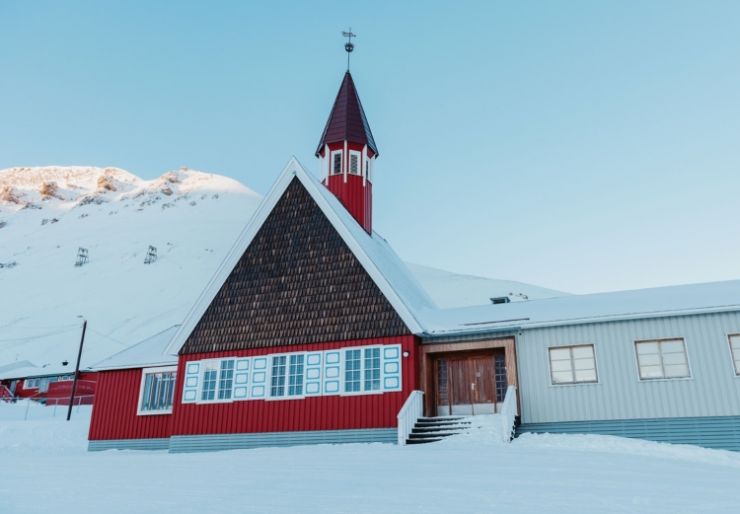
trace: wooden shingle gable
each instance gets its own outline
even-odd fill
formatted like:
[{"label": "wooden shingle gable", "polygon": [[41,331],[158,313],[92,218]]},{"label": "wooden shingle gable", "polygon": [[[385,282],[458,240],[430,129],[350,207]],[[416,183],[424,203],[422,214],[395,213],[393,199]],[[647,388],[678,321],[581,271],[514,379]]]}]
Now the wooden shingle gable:
[{"label": "wooden shingle gable", "polygon": [[246,349],[411,334],[410,330],[298,178],[294,176],[190,334],[181,350],[182,354]]}]

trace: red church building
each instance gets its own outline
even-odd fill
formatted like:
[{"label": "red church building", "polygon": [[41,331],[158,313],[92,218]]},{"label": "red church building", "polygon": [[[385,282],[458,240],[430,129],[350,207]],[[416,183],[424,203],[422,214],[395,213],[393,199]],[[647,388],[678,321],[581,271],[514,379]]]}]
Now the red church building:
[{"label": "red church building", "polygon": [[740,281],[516,301],[497,296],[486,304],[439,308],[372,225],[374,165],[379,153],[351,76],[347,71],[317,149],[321,181],[291,159],[182,324],[169,329],[100,363],[89,437],[90,450],[114,448],[165,449],[174,452],[317,443],[362,442],[430,442],[464,427],[458,416],[498,413],[503,440],[509,438],[518,413],[522,413],[518,432],[600,433],[740,450]]},{"label": "red church building", "polygon": [[[372,230],[372,190],[374,162],[379,153],[350,72],[346,72],[316,152],[323,181],[317,180],[293,158],[284,170],[183,324],[102,363],[89,437],[91,449],[120,448],[170,448],[170,452],[312,442],[397,441],[398,411],[431,374],[420,350],[420,335],[424,330],[417,313],[435,306],[385,240]],[[494,342],[492,352],[478,364],[494,368],[496,355],[503,355],[510,341]],[[481,403],[497,404],[496,387],[493,381],[481,390]]]}]

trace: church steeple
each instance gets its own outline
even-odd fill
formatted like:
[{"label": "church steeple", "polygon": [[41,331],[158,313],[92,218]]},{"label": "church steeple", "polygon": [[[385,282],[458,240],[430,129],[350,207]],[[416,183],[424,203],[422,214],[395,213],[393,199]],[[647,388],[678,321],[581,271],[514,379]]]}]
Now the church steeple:
[{"label": "church steeple", "polygon": [[374,161],[378,154],[377,148],[350,72],[346,71],[344,77],[315,154],[320,160],[322,172],[325,176],[324,183],[337,197],[358,222],[368,233],[372,233],[372,173]]}]

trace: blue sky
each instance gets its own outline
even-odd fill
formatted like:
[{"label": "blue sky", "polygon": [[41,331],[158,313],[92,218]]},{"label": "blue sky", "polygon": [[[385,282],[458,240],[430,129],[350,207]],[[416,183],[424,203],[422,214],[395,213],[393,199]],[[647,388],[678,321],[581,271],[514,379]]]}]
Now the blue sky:
[{"label": "blue sky", "polygon": [[292,154],[315,171],[313,153],[344,71],[345,59],[340,31],[350,25],[358,35],[352,70],[381,154],[376,167],[375,226],[405,259],[458,271],[529,282],[577,293],[740,278],[740,2],[588,2],[264,2],[0,1],[0,166],[64,164],[120,166],[148,179],[181,165],[234,177],[264,194]]}]

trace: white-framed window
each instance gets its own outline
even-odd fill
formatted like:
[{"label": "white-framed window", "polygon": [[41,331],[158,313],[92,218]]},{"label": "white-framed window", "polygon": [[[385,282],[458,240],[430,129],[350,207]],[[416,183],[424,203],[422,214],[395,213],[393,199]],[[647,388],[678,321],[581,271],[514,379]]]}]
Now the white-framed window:
[{"label": "white-framed window", "polygon": [[338,150],[336,151],[332,151],[330,155],[331,159],[331,174],[336,175],[343,173],[342,166],[342,158],[343,150]]},{"label": "white-framed window", "polygon": [[142,370],[142,375],[137,413],[139,415],[152,415],[169,414],[172,412],[177,366],[172,367],[152,368],[146,368]]},{"label": "white-framed window", "polygon": [[740,334],[733,334],[729,336],[730,350],[736,376],[740,376]]},{"label": "white-framed window", "polygon": [[288,396],[302,396],[304,388],[304,370],[305,354],[294,354],[289,356],[288,381]]},{"label": "white-framed window", "polygon": [[352,394],[355,393],[369,393],[381,390],[381,347],[362,347],[344,349],[344,393]]},{"label": "white-framed window", "polygon": [[638,365],[640,380],[687,378],[691,377],[685,342],[681,337],[672,339],[636,341],[635,348]]},{"label": "white-framed window", "polygon": [[551,379],[553,385],[585,383],[597,383],[598,381],[594,348],[593,344],[585,344],[581,345],[550,347],[549,352]]},{"label": "white-framed window", "polygon": [[289,399],[300,399],[313,396],[378,394],[401,391],[403,387],[402,376],[402,353],[400,344],[347,347],[329,350],[284,353],[246,357],[235,357],[186,362],[183,383],[182,404],[197,403]]},{"label": "white-framed window", "polygon": [[372,161],[370,158],[366,158],[365,162],[366,178],[368,181],[372,182],[372,169],[371,165]]},{"label": "white-framed window", "polygon": [[349,155],[349,168],[348,173],[355,175],[361,175],[362,171],[361,168],[362,156],[361,152],[350,150]]},{"label": "white-framed window", "polygon": [[306,354],[302,353],[291,353],[293,354],[273,355],[271,361],[271,373],[270,396],[272,398],[302,397],[304,394],[305,368]]},{"label": "white-framed window", "polygon": [[200,394],[198,397],[200,402],[227,401],[232,399],[234,371],[234,359],[221,359],[219,360],[209,360],[201,362],[201,379]]}]

